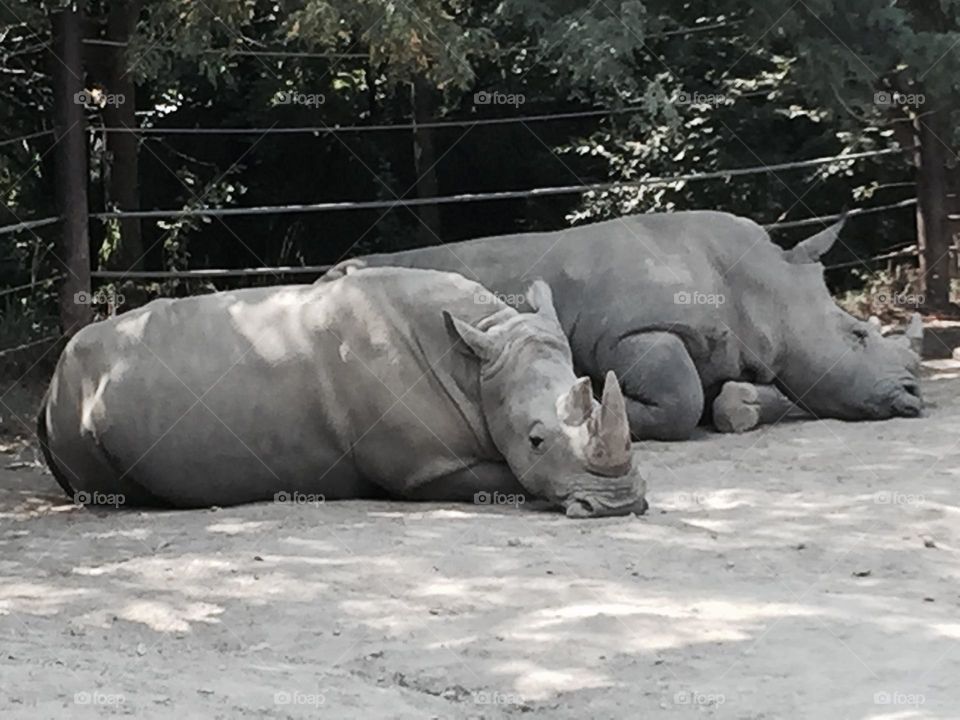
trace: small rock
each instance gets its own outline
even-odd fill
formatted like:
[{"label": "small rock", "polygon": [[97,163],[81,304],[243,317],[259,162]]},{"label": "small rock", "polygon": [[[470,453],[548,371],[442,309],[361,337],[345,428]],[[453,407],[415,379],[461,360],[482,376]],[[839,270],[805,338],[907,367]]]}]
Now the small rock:
[{"label": "small rock", "polygon": [[805,543],[798,543],[795,547],[796,550],[804,550],[806,547]]},{"label": "small rock", "polygon": [[921,536],[922,542],[923,540],[924,547],[929,548],[937,548],[936,542],[932,537],[928,536]]},{"label": "small rock", "polygon": [[931,597],[924,597],[923,600],[924,602],[928,602],[930,603],[935,602],[935,599]]},{"label": "small rock", "polygon": [[728,561],[726,564],[726,568],[728,569],[732,569],[735,567],[735,563],[731,561]]},{"label": "small rock", "polygon": [[147,646],[143,643],[139,643],[136,648],[137,655],[141,656],[145,655],[147,651]]},{"label": "small rock", "polygon": [[872,572],[871,570],[862,570],[858,571],[855,571],[851,574],[855,577],[867,577],[871,576]]},{"label": "small rock", "polygon": [[261,556],[257,555],[256,554],[253,558],[254,561],[258,561],[263,562],[263,558]]},{"label": "small rock", "polygon": [[429,614],[434,615],[438,615],[440,614],[438,609],[432,608],[430,609],[429,610]]},{"label": "small rock", "polygon": [[518,547],[522,545],[521,540],[517,538],[508,539],[507,544],[510,547]]},{"label": "small rock", "polygon": [[215,692],[211,689],[207,688],[198,688],[197,691],[199,694],[208,695],[213,695],[214,693]]}]

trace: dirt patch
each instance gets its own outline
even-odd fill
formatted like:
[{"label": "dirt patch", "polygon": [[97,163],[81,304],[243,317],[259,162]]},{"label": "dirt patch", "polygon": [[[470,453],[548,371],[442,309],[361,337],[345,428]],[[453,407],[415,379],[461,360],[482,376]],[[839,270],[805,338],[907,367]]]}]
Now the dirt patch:
[{"label": "dirt patch", "polygon": [[214,511],[97,513],[64,504],[51,477],[32,464],[34,449],[17,444],[0,461],[0,718],[133,716],[151,718],[423,717],[676,718],[956,718],[960,699],[960,372],[955,364],[943,363],[924,383],[932,408],[924,419],[852,424],[830,421],[787,424],[740,436],[704,435],[691,443],[643,443],[652,510],[648,517],[574,522],[557,515],[512,508],[358,502],[298,506],[266,504]]}]

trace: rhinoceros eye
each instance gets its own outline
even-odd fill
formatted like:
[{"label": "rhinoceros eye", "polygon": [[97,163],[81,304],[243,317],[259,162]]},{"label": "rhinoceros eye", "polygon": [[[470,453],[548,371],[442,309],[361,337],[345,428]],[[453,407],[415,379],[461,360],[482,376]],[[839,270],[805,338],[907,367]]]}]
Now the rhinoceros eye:
[{"label": "rhinoceros eye", "polygon": [[869,329],[862,327],[858,326],[853,328],[853,333],[861,345],[866,345],[866,342],[869,336]]},{"label": "rhinoceros eye", "polygon": [[537,435],[531,435],[529,438],[530,446],[535,450],[541,450],[544,442],[543,438]]}]

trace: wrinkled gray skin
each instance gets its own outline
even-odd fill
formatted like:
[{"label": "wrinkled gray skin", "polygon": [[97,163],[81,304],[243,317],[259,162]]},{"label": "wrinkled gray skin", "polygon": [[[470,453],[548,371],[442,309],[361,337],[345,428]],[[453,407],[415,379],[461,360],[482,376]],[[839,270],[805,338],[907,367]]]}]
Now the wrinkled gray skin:
[{"label": "wrinkled gray skin", "polygon": [[[783,417],[795,404],[813,416],[860,420],[919,415],[922,406],[916,375],[918,357],[905,344],[884,338],[872,324],[860,321],[839,308],[828,293],[819,259],[837,238],[841,223],[812,237],[789,251],[779,249],[760,226],[742,217],[709,211],[637,215],[559,231],[495,237],[349,260],[330,271],[331,278],[357,266],[386,264],[456,270],[501,294],[522,298],[522,289],[531,277],[541,277],[551,285],[559,318],[572,346],[575,367],[597,381],[613,369],[623,384],[634,437],[673,440],[688,438],[700,422],[714,422],[718,429],[742,431]],[[709,300],[711,295],[723,297],[722,304],[682,303],[678,299]]]},{"label": "wrinkled gray skin", "polygon": [[252,289],[174,300],[161,300],[84,329],[65,347],[39,417],[39,434],[51,469],[68,494],[85,493],[84,501],[121,493],[129,504],[201,507],[275,499],[277,493],[323,495],[327,499],[385,497],[401,499],[472,501],[479,492],[547,499],[575,518],[643,512],[645,486],[632,459],[628,425],[619,385],[613,376],[600,405],[573,372],[569,347],[556,318],[546,283],[534,283],[527,300],[537,312],[523,315],[501,303],[477,303],[485,289],[453,273],[388,268],[359,272],[327,284]]}]

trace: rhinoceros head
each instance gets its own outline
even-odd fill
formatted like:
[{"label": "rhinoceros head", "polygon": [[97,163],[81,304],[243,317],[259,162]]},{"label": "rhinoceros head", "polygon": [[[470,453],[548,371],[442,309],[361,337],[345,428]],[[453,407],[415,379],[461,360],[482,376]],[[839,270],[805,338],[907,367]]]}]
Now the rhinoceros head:
[{"label": "rhinoceros head", "polygon": [[448,326],[480,361],[480,396],[490,435],[523,486],[533,494],[563,507],[570,517],[597,517],[645,511],[645,484],[634,462],[625,403],[615,373],[608,373],[601,403],[594,400],[589,378],[577,378],[574,372],[570,347],[557,318],[548,284],[537,280],[526,295],[535,313],[519,313],[506,306],[475,327],[447,314]]},{"label": "rhinoceros head", "polygon": [[782,339],[777,382],[787,395],[817,416],[845,419],[882,419],[897,416],[915,417],[921,413],[922,405],[917,376],[922,325],[915,319],[904,337],[892,338],[882,336],[875,322],[859,320],[838,307],[830,295],[823,278],[823,266],[818,260],[836,242],[843,220],[835,225],[802,242],[784,254],[790,276],[784,300],[791,305],[785,314],[788,319],[785,327],[778,328]]}]

